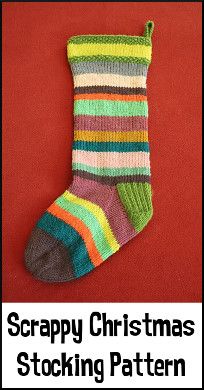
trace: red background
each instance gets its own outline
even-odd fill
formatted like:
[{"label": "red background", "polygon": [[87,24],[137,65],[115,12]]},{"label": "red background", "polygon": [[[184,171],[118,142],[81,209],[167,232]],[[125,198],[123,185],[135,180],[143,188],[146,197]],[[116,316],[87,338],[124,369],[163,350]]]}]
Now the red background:
[{"label": "red background", "polygon": [[[17,3],[3,3],[3,217],[3,300],[9,302],[147,302],[181,302],[201,300],[201,3],[130,3],[88,3]],[[154,217],[145,230],[98,268],[86,276],[71,283],[47,284],[36,280],[25,270],[23,258],[24,249],[32,228],[45,209],[71,184],[71,150],[73,131],[73,90],[72,79],[66,56],[66,40],[73,35],[88,34],[119,34],[142,35],[145,22],[150,19],[155,21],[153,39],[153,61],[148,75],[149,123],[154,211]]]}]

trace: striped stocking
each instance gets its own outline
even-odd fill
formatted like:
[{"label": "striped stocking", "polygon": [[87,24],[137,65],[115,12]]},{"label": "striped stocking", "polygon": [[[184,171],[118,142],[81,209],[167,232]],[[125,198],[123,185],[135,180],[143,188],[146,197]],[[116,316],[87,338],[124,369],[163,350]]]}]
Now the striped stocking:
[{"label": "striped stocking", "polygon": [[62,282],[81,277],[99,265],[142,230],[152,217],[153,212],[150,179],[150,167],[148,133],[148,109],[146,93],[146,80],[149,65],[151,61],[153,22],[147,22],[143,36],[107,35],[91,35],[73,36],[68,43],[68,56],[74,79],[74,132],[73,155],[73,183],[44,213],[33,230],[25,252],[26,267],[33,275],[42,280],[50,282]]}]

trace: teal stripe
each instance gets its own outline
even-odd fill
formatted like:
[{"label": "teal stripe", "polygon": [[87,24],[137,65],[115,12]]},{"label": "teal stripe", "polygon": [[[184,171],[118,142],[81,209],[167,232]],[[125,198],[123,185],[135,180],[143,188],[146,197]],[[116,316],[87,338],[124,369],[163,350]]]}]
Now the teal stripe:
[{"label": "teal stripe", "polygon": [[95,244],[103,259],[104,260],[109,256],[113,254],[113,251],[110,246],[104,234],[103,229],[98,220],[89,210],[88,211],[84,205],[84,207],[67,200],[67,199],[62,196],[60,196],[55,202],[56,204],[65,210],[66,210],[76,217],[83,221],[86,226],[88,227],[92,234]]},{"label": "teal stripe", "polygon": [[147,142],[104,142],[84,141],[74,141],[73,145],[73,149],[76,150],[83,150],[101,152],[149,152],[149,143]]},{"label": "teal stripe", "polygon": [[119,116],[123,117],[134,116],[143,116],[148,117],[148,106],[146,101],[136,102],[111,101],[107,100],[87,100],[75,100],[74,105],[74,115],[89,115],[102,116],[100,115],[107,116]]},{"label": "teal stripe", "polygon": [[94,56],[78,56],[68,57],[70,63],[77,63],[85,61],[93,61],[112,62],[118,62],[135,63],[139,63],[149,65],[151,61],[145,58],[135,57],[114,56],[106,55],[96,55]]},{"label": "teal stripe", "polygon": [[45,212],[41,219],[37,223],[37,227],[41,228],[46,232],[60,241],[68,248],[71,258],[73,266],[75,276],[78,277],[82,276],[87,273],[91,271],[94,267],[89,257],[85,244],[83,240],[76,230],[66,223],[48,212]]},{"label": "teal stripe", "polygon": [[72,166],[74,170],[82,170],[94,174],[102,176],[110,176],[115,177],[113,176],[136,175],[149,175],[150,177],[150,168],[143,167],[131,168],[108,168],[102,167],[104,168],[98,168],[90,166],[85,164],[79,163],[73,163]]}]

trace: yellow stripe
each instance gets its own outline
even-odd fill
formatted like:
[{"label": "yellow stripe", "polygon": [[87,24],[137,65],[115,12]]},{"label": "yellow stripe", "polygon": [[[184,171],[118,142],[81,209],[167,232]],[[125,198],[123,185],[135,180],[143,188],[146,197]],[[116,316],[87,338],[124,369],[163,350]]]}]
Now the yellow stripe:
[{"label": "yellow stripe", "polygon": [[115,252],[120,248],[119,244],[114,236],[109,224],[108,220],[105,215],[105,214],[101,208],[97,205],[96,204],[86,200],[78,197],[68,191],[66,191],[63,195],[67,200],[79,205],[87,209],[91,214],[95,216],[100,224],[103,230],[105,236],[112,250]]},{"label": "yellow stripe", "polygon": [[115,56],[132,57],[136,57],[145,58],[151,61],[151,50],[152,50],[151,46],[141,45],[116,44],[78,44],[70,43],[68,47],[68,54],[70,58],[75,56],[110,55]]},{"label": "yellow stripe", "polygon": [[74,133],[74,140],[77,141],[84,141],[105,142],[148,142],[148,132],[146,131],[127,131],[123,132],[105,131],[87,131],[75,130]]}]

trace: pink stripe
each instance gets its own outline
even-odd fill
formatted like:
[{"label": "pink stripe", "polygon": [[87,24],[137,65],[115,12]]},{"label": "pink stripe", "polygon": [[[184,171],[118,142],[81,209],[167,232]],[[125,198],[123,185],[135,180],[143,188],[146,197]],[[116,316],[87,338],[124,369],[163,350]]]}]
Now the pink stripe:
[{"label": "pink stripe", "polygon": [[126,153],[114,152],[96,152],[77,150],[73,150],[72,159],[74,163],[81,163],[89,165],[93,167],[121,168],[125,168],[126,167],[130,168],[137,167],[145,167],[149,168],[150,164],[149,153],[147,152],[130,152]]},{"label": "pink stripe", "polygon": [[69,186],[69,191],[78,196],[85,199],[90,201],[98,205],[102,208],[105,213],[110,225],[113,232],[117,240],[121,246],[127,242],[137,234],[130,222],[128,218],[124,208],[120,200],[116,187],[111,187],[107,185],[94,181],[75,176],[73,181],[70,187]]},{"label": "pink stripe", "polygon": [[130,117],[113,117],[101,116],[81,115],[76,115],[74,119],[74,126],[75,130],[84,130],[107,131],[123,131],[148,130],[148,125],[147,118],[138,116]]}]

